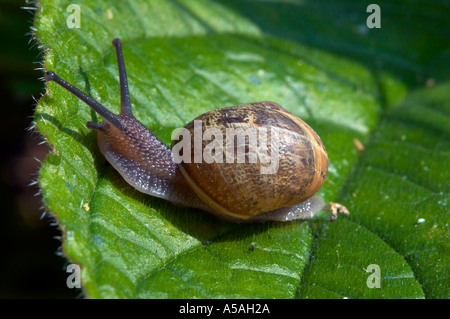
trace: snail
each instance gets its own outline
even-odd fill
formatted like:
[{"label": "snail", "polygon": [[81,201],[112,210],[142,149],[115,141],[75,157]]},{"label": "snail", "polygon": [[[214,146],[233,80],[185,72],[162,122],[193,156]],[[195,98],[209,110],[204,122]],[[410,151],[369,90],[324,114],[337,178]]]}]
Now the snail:
[{"label": "snail", "polygon": [[[118,38],[111,41],[115,48],[118,64],[121,100],[120,114],[116,115],[89,96],[67,82],[51,71],[47,71],[44,76],[45,80],[55,82],[79,98],[102,117],[103,121],[99,123],[87,122],[87,128],[97,131],[97,140],[100,151],[111,165],[119,172],[128,183],[141,192],[170,201],[176,205],[200,209],[232,222],[281,221],[310,218],[326,206],[319,196],[314,196],[321,187],[326,177],[328,168],[328,158],[326,150],[320,138],[310,126],[279,105],[273,102],[261,102],[221,108],[206,113],[189,122],[184,129],[184,133],[190,133],[177,143],[173,140],[171,149],[156,137],[151,131],[133,116],[121,42]],[[217,138],[207,145],[208,139],[200,140],[200,147],[195,133],[204,134],[213,131],[210,138],[237,128],[246,129],[258,133],[252,137],[267,136],[266,140],[250,143],[250,136],[237,146],[233,146],[234,137],[221,140]],[[216,147],[210,154],[216,160],[226,153],[222,146],[232,145],[228,151],[233,152],[240,149],[247,160],[252,156],[258,158],[254,162],[195,160],[198,153],[212,148],[211,144]],[[269,172],[268,158],[272,158],[273,170]],[[176,155],[185,160],[175,161]],[[179,147],[183,141],[187,146],[183,148]]]}]

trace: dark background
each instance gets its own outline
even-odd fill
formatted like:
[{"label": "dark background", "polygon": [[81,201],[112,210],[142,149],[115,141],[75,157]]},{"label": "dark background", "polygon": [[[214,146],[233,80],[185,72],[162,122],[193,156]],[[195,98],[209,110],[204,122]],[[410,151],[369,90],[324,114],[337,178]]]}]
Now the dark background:
[{"label": "dark background", "polygon": [[30,33],[33,19],[33,11],[20,8],[28,6],[25,1],[9,0],[1,0],[0,5],[0,97],[1,112],[0,137],[0,192],[1,196],[0,223],[0,298],[72,298],[80,296],[80,290],[67,288],[66,279],[69,274],[65,272],[66,260],[57,254],[62,244],[58,238],[61,234],[51,217],[47,214],[43,217],[42,198],[38,195],[39,189],[37,185],[30,185],[37,179],[39,167],[38,160],[42,160],[49,151],[47,144],[40,144],[43,140],[38,133],[28,129],[32,126],[32,117],[36,103],[33,97],[37,100],[45,90],[43,82],[38,79],[42,76],[42,71],[33,69],[39,68],[42,54],[33,41],[29,43],[31,39]]}]

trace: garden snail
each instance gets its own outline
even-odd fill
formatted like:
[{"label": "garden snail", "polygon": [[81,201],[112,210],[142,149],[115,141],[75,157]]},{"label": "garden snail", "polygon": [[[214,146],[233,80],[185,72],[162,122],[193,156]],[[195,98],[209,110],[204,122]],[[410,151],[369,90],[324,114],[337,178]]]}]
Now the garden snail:
[{"label": "garden snail", "polygon": [[[103,123],[87,122],[86,127],[97,131],[98,146],[105,157],[127,182],[141,192],[165,199],[177,205],[201,209],[233,222],[247,222],[271,220],[282,221],[312,217],[325,206],[322,199],[314,195],[320,188],[325,180],[328,168],[328,157],[323,143],[311,127],[274,102],[261,102],[217,109],[201,115],[186,125],[184,132],[191,132],[189,141],[185,137],[178,143],[172,142],[172,149],[167,146],[140,122],[132,114],[127,78],[120,40],[115,38],[112,43],[115,47],[118,63],[121,97],[121,107],[119,115],[114,114],[89,96],[65,81],[51,71],[45,73],[45,80],[55,82],[82,100],[103,118]],[[204,154],[207,148],[214,159],[230,154],[224,151],[243,151],[244,159],[255,158],[260,159],[252,162],[204,161],[196,161],[197,153]],[[266,141],[259,140],[255,143],[250,143],[251,135],[240,144],[234,145],[235,136],[221,141],[217,136],[239,128],[243,131],[258,133],[252,137],[267,137]],[[200,149],[194,133],[204,134],[212,130],[215,143],[206,143],[208,139],[200,141]],[[178,155],[185,160],[179,162],[175,161],[174,149],[180,150],[180,142],[184,142],[192,149],[185,148]],[[263,171],[271,166],[267,165],[269,157],[276,160],[275,169],[268,173]],[[194,153],[189,155],[191,149]]]}]

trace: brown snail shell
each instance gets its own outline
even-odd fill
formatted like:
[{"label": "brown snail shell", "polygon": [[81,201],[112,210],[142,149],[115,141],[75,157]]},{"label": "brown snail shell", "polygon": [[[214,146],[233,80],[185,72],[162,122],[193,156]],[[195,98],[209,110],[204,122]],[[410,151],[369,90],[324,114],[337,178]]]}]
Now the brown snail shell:
[{"label": "brown snail shell", "polygon": [[[191,133],[191,161],[179,163],[181,171],[189,184],[198,196],[210,207],[224,215],[244,219],[280,208],[296,205],[312,197],[321,187],[326,177],[328,168],[328,159],[326,150],[319,137],[310,126],[279,105],[273,102],[261,102],[223,108],[205,113],[188,123],[186,127]],[[194,163],[194,120],[199,120],[203,122],[202,131],[212,128],[218,128],[225,137],[228,128],[256,129],[267,128],[272,132],[276,131],[278,138],[278,169],[272,174],[260,174],[261,162],[251,163],[247,161],[243,163],[229,163],[225,161],[221,163]],[[202,150],[211,141],[203,141]],[[266,144],[270,148],[270,141]]]}]

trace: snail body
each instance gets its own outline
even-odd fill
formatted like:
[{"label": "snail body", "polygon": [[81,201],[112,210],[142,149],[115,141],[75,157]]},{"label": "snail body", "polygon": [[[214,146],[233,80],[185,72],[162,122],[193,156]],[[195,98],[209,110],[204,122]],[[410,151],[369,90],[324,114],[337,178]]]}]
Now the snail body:
[{"label": "snail body", "polygon": [[[311,127],[274,102],[260,102],[216,109],[201,115],[187,124],[184,131],[189,133],[177,142],[173,140],[172,149],[167,146],[133,116],[120,40],[116,39],[112,41],[117,53],[121,94],[121,113],[116,115],[91,98],[50,71],[45,73],[45,81],[54,81],[82,100],[103,118],[103,123],[87,122],[87,127],[96,131],[99,149],[106,159],[123,177],[127,182],[141,192],[167,200],[177,205],[197,208],[233,222],[246,222],[272,220],[282,221],[312,217],[325,206],[323,200],[314,195],[321,187],[326,177],[328,166],[328,157],[323,143]],[[220,159],[240,151],[244,161]],[[207,153],[215,159],[197,161],[198,152]],[[239,136],[226,136],[229,131],[246,133],[239,145]],[[198,144],[198,133],[209,136]],[[261,141],[253,139],[260,136],[267,137]],[[179,145],[185,145],[181,156]],[[177,154],[183,161],[176,160]],[[217,138],[221,133],[225,138]],[[237,139],[237,146],[233,143]]]}]

